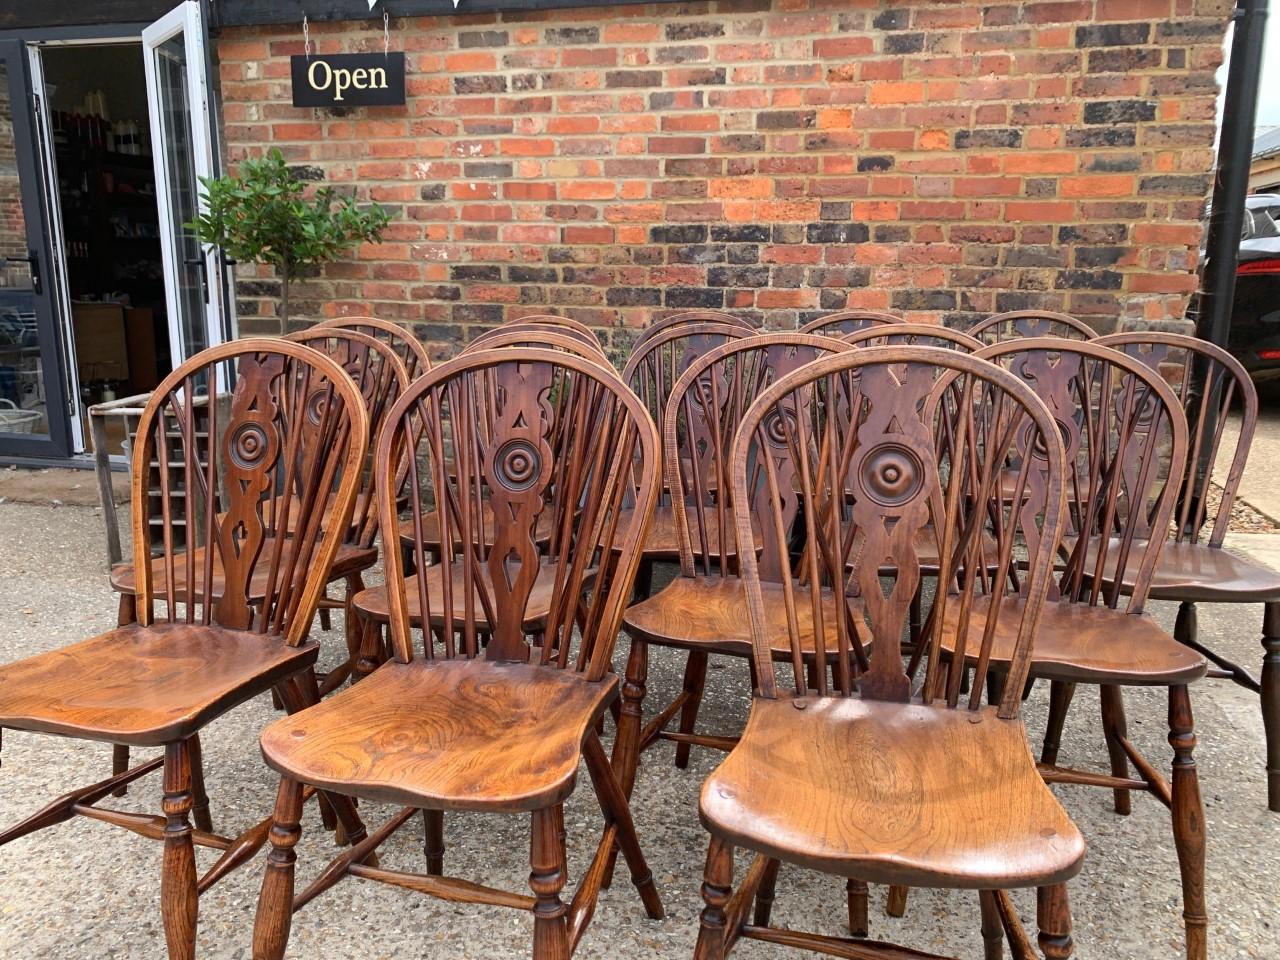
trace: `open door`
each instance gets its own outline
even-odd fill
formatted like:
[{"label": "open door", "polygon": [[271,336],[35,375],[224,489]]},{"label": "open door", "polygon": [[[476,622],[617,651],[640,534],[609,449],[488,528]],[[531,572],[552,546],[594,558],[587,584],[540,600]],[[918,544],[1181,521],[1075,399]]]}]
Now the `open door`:
[{"label": "open door", "polygon": [[50,238],[56,236],[55,225],[47,221],[50,205],[45,202],[46,176],[40,161],[48,152],[37,138],[45,131],[43,91],[33,91],[28,54],[24,44],[14,39],[0,41],[0,454],[24,457],[65,457],[71,454],[71,426],[77,398],[65,375],[58,306],[62,293]]},{"label": "open door", "polygon": [[184,224],[194,219],[200,206],[201,178],[216,175],[207,77],[205,30],[197,0],[186,0],[142,32],[157,191],[173,367],[204,348],[223,341],[230,331],[226,302],[227,283],[220,249],[203,249]]}]

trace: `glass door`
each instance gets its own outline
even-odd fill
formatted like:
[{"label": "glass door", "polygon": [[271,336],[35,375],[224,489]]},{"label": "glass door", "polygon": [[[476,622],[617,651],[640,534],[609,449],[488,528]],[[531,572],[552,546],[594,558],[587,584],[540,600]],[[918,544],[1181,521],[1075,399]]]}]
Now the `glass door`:
[{"label": "glass door", "polygon": [[142,32],[161,232],[172,361],[175,367],[190,356],[223,339],[225,284],[220,250],[203,248],[184,225],[194,219],[200,206],[200,178],[215,175],[205,55],[205,35],[198,1],[187,0]]},{"label": "glass door", "polygon": [[57,308],[61,294],[54,250],[55,225],[48,220],[49,205],[45,203],[40,158],[46,153],[37,137],[43,128],[43,93],[33,91],[27,50],[19,40],[0,41],[0,455],[62,458],[71,454],[71,424],[76,402],[74,389],[66,380]]}]

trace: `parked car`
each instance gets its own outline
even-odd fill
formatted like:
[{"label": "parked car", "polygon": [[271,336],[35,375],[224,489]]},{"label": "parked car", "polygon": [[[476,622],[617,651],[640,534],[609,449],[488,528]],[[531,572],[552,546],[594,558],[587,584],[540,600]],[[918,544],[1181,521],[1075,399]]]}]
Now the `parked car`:
[{"label": "parked car", "polygon": [[1239,249],[1239,258],[1228,347],[1258,383],[1280,380],[1280,194],[1264,194],[1247,197],[1245,222]]}]

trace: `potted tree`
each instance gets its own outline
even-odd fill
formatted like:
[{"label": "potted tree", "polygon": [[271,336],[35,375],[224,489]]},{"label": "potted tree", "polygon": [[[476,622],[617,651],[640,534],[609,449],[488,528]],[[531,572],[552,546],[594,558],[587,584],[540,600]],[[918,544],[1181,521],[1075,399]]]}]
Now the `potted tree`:
[{"label": "potted tree", "polygon": [[279,149],[273,149],[264,157],[243,160],[237,175],[201,179],[204,211],[187,226],[201,243],[219,246],[234,261],[266,263],[274,267],[281,281],[281,333],[288,329],[291,285],[316,266],[335,260],[362,242],[378,242],[390,219],[388,213],[377,204],[361,207],[350,196],[339,197],[331,186],[319,188],[307,199],[306,184],[290,172]]}]

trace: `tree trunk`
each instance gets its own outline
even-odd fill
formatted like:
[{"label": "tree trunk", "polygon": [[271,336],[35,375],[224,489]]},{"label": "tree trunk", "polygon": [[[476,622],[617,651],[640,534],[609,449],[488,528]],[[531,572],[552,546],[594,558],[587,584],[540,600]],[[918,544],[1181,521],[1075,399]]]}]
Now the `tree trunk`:
[{"label": "tree trunk", "polygon": [[281,270],[282,283],[281,288],[280,329],[280,335],[284,335],[288,332],[289,326],[289,299],[291,278],[288,270]]}]

